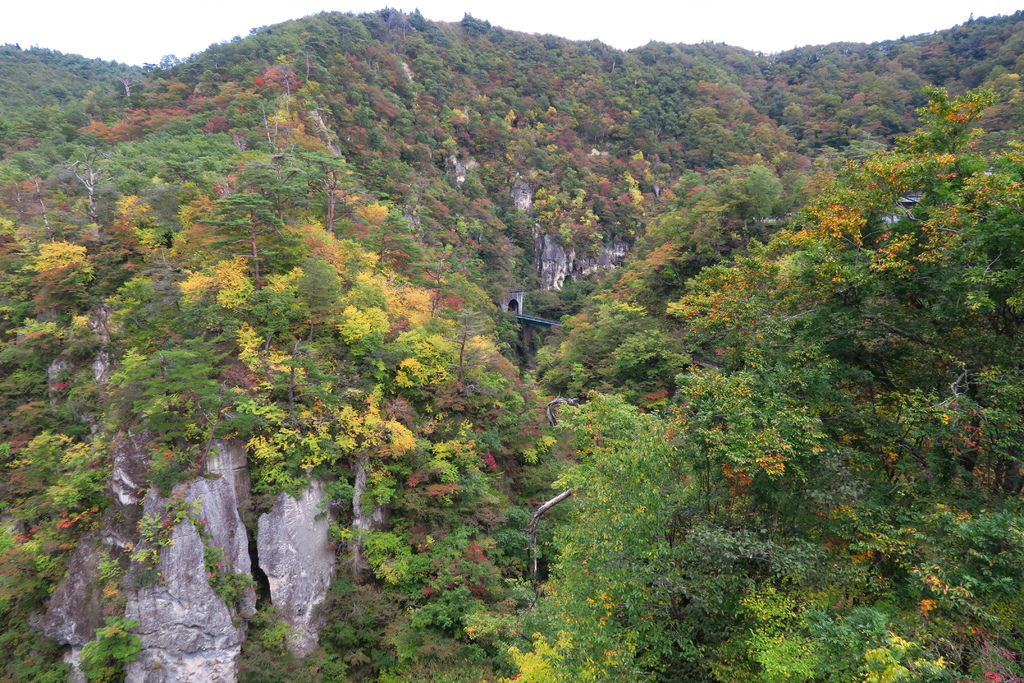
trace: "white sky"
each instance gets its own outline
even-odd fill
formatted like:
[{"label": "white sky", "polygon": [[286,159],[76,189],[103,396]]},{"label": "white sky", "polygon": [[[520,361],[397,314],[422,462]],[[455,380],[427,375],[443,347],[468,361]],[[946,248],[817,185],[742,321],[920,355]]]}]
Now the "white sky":
[{"label": "white sky", "polygon": [[369,12],[387,5],[409,11],[418,7],[427,19],[456,22],[466,12],[504,28],[537,33],[551,33],[579,40],[599,39],[623,50],[655,41],[690,43],[712,40],[764,52],[776,52],[802,45],[843,41],[870,42],[941,30],[966,21],[972,13],[976,17],[1010,14],[1021,8],[1021,0],[791,0],[638,0],[602,3],[598,0],[504,0],[500,2],[461,0],[271,0],[158,0],[146,3],[137,0],[8,0],[0,13],[0,43],[17,43],[135,64],[156,63],[168,53],[182,58],[237,35],[246,36],[250,29],[326,10]]}]

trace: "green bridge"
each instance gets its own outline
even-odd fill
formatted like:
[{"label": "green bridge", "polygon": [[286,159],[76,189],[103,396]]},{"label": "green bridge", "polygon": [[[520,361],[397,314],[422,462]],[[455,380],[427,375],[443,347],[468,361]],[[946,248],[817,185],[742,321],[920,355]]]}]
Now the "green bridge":
[{"label": "green bridge", "polygon": [[559,322],[547,319],[521,314],[515,314],[515,317],[527,325],[531,325],[539,327],[545,327],[560,326]]}]

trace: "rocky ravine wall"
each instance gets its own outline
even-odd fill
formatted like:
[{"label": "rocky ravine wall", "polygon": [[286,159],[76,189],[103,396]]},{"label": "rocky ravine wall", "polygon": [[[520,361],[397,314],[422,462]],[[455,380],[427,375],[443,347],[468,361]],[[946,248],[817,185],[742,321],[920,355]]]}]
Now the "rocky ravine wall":
[{"label": "rocky ravine wall", "polygon": [[593,256],[577,255],[576,248],[564,246],[556,236],[544,233],[535,228],[534,233],[535,252],[542,290],[560,290],[568,277],[579,278],[586,277],[601,270],[621,266],[628,252],[629,246],[627,242],[616,240],[599,247],[598,253]]},{"label": "rocky ravine wall", "polygon": [[282,492],[277,498],[271,511],[259,517],[257,543],[260,566],[267,576],[272,604],[277,608],[277,613],[290,627],[288,642],[289,649],[298,656],[308,655],[316,648],[321,624],[314,609],[325,599],[334,571],[335,552],[329,543],[328,532],[329,521],[324,510],[324,488],[322,482],[315,481],[296,499]]},{"label": "rocky ravine wall", "polygon": [[[104,607],[98,569],[103,558],[117,558],[125,570],[125,617],[139,622],[134,631],[142,640],[142,652],[126,668],[126,680],[158,683],[211,681],[219,683],[235,681],[247,619],[255,612],[256,592],[251,588],[230,606],[210,586],[205,555],[208,548],[220,548],[221,572],[252,576],[248,534],[239,513],[248,503],[249,489],[244,444],[237,441],[216,441],[211,444],[206,475],[178,485],[169,497],[161,497],[155,489],[143,490],[149,456],[147,446],[152,433],[121,434],[112,445],[113,469],[109,487],[111,499],[99,531],[82,539],[71,558],[67,574],[51,598],[41,626],[46,635],[71,648],[66,659],[72,664],[71,681],[85,681],[77,664],[82,647],[94,637],[95,628],[103,625]],[[289,647],[301,657],[315,649],[320,629],[315,610],[324,597],[334,572],[336,553],[328,542],[323,483],[315,481],[296,499],[281,493],[271,511],[261,516],[258,523],[258,563],[270,581],[270,599],[292,631]],[[149,542],[140,536],[138,525],[143,516],[173,524],[152,568],[130,558]],[[183,511],[176,523],[167,515],[170,509]]]},{"label": "rocky ravine wall", "polygon": [[99,530],[82,538],[72,555],[64,578],[52,595],[41,625],[43,633],[60,644],[71,647],[66,659],[71,664],[73,681],[85,681],[78,667],[78,657],[84,644],[93,639],[95,629],[104,625],[102,587],[97,575],[100,562],[105,558],[117,559],[123,570],[128,568],[131,549],[137,540],[137,524],[142,515],[142,499],[140,489],[145,479],[148,456],[145,446],[153,435],[145,430],[134,433],[130,431],[117,434],[111,445],[113,467],[109,487],[111,502],[104,513]]},{"label": "rocky ravine wall", "polygon": [[[539,226],[535,226],[533,231],[534,243],[534,252],[542,290],[560,290],[567,278],[584,278],[602,270],[621,266],[629,250],[629,245],[626,241],[616,240],[600,246],[596,254],[586,255],[578,254],[573,246],[566,247],[557,236],[543,232]],[[521,211],[530,212],[533,205],[533,192],[525,178],[518,174],[512,184],[510,194],[514,206]]]},{"label": "rocky ravine wall", "polygon": [[[161,497],[151,488],[144,501],[144,516],[162,517],[172,500],[184,500],[194,512],[174,526],[170,536],[171,543],[161,550],[157,565],[158,579],[130,591],[124,616],[138,622],[135,632],[142,640],[143,652],[126,668],[127,680],[160,682],[189,681],[234,681],[244,633],[244,620],[255,612],[256,593],[250,586],[237,604],[227,605],[210,585],[205,562],[206,548],[218,548],[223,555],[221,571],[251,577],[252,571],[248,550],[248,537],[239,513],[239,491],[247,499],[248,487],[239,461],[244,464],[244,448],[239,442],[218,442],[213,445],[208,478],[195,479],[178,486],[169,500]],[[138,567],[128,578],[129,584],[138,576]]]}]

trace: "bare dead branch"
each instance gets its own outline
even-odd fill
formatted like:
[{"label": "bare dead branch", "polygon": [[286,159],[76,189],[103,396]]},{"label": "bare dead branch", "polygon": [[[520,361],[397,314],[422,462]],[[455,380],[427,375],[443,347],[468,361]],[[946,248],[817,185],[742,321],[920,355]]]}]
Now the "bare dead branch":
[{"label": "bare dead branch", "polygon": [[548,420],[552,427],[557,426],[557,419],[554,410],[555,406],[562,404],[577,406],[579,405],[579,399],[573,398],[566,398],[558,396],[547,404],[546,409],[546,413]]},{"label": "bare dead branch", "polygon": [[98,223],[98,217],[95,197],[98,185],[106,178],[106,171],[100,165],[107,160],[107,156],[101,155],[99,157],[75,160],[69,160],[63,163],[63,169],[75,177],[85,190],[88,203],[88,211],[91,222]]},{"label": "bare dead branch", "polygon": [[936,407],[945,407],[950,405],[960,397],[970,386],[970,370],[964,370],[949,386],[952,395],[947,399],[939,403]]},{"label": "bare dead branch", "polygon": [[531,561],[531,576],[535,585],[537,578],[538,562],[537,543],[536,539],[537,527],[541,517],[549,510],[559,503],[570,497],[577,492],[577,488],[572,488],[566,490],[542,504],[536,510],[528,527],[528,538]]}]

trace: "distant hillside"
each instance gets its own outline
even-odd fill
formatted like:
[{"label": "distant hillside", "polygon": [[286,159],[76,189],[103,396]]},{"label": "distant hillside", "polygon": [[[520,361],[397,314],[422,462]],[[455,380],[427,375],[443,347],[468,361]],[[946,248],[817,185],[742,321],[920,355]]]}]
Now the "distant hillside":
[{"label": "distant hillside", "polygon": [[[1012,131],[1024,121],[1016,103],[1022,98],[1013,45],[1024,39],[1023,16],[981,20],[935,34],[873,45],[838,45],[801,49],[769,57],[722,45],[650,45],[623,53],[595,41],[585,43],[504,30],[468,16],[457,24],[431,23],[419,15],[384,11],[358,16],[330,12],[265,28],[246,38],[214,46],[170,71],[157,73],[130,118],[140,118],[139,126],[116,128],[123,115],[113,111],[96,125],[114,125],[106,140],[138,139],[163,126],[164,115],[147,122],[146,111],[171,111],[197,129],[229,133],[242,147],[258,147],[268,140],[264,116],[287,98],[292,127],[335,147],[359,172],[370,189],[400,204],[428,240],[453,240],[452,217],[461,216],[485,253],[508,255],[507,239],[524,253],[521,259],[491,258],[502,277],[523,281],[532,288],[554,288],[593,269],[623,242],[632,244],[645,223],[685,188],[673,188],[683,172],[764,165],[784,182],[781,195],[758,210],[785,211],[801,202],[802,179],[821,167],[818,158],[861,157],[914,127],[914,109],[924,104],[923,85],[936,82],[954,91],[989,82],[1004,94],[986,125]],[[528,223],[513,208],[513,187],[521,201],[533,200]]]},{"label": "distant hillside", "polygon": [[[861,159],[912,129],[926,84],[941,84],[954,92],[987,83],[1002,97],[983,122],[993,146],[1024,122],[1018,46],[1024,41],[1024,14],[979,20],[933,34],[869,45],[843,44],[801,48],[770,57],[719,44],[675,45],[656,43],[622,53],[603,44],[508,31],[467,15],[461,22],[445,24],[388,10],[362,15],[326,13],[263,28],[244,38],[216,45],[171,68],[134,72],[120,65],[39,50],[3,49],[5,105],[14,113],[0,123],[0,180],[27,178],[73,155],[78,146],[107,151],[135,172],[209,187],[235,164],[232,157],[254,151],[316,150],[344,158],[364,195],[388,199],[415,228],[421,242],[434,248],[450,244],[484,263],[494,292],[513,285],[551,292],[622,262],[656,217],[675,210],[703,186],[727,188],[715,216],[726,224],[725,242],[743,244],[753,219],[786,214],[804,202],[815,175],[836,167],[841,159]],[[530,301],[537,314],[556,316],[572,309],[572,295],[540,295]],[[161,224],[170,234],[181,230],[177,205],[161,200]],[[157,191],[134,176],[118,190]],[[170,134],[178,151],[153,153]]]},{"label": "distant hillside", "polygon": [[117,77],[139,72],[137,67],[96,59],[90,59],[42,48],[22,49],[15,45],[0,46],[0,92],[4,93],[0,101],[0,114],[7,116],[25,112],[32,108],[66,105],[82,98],[90,91],[104,96],[115,91],[118,86]]}]

